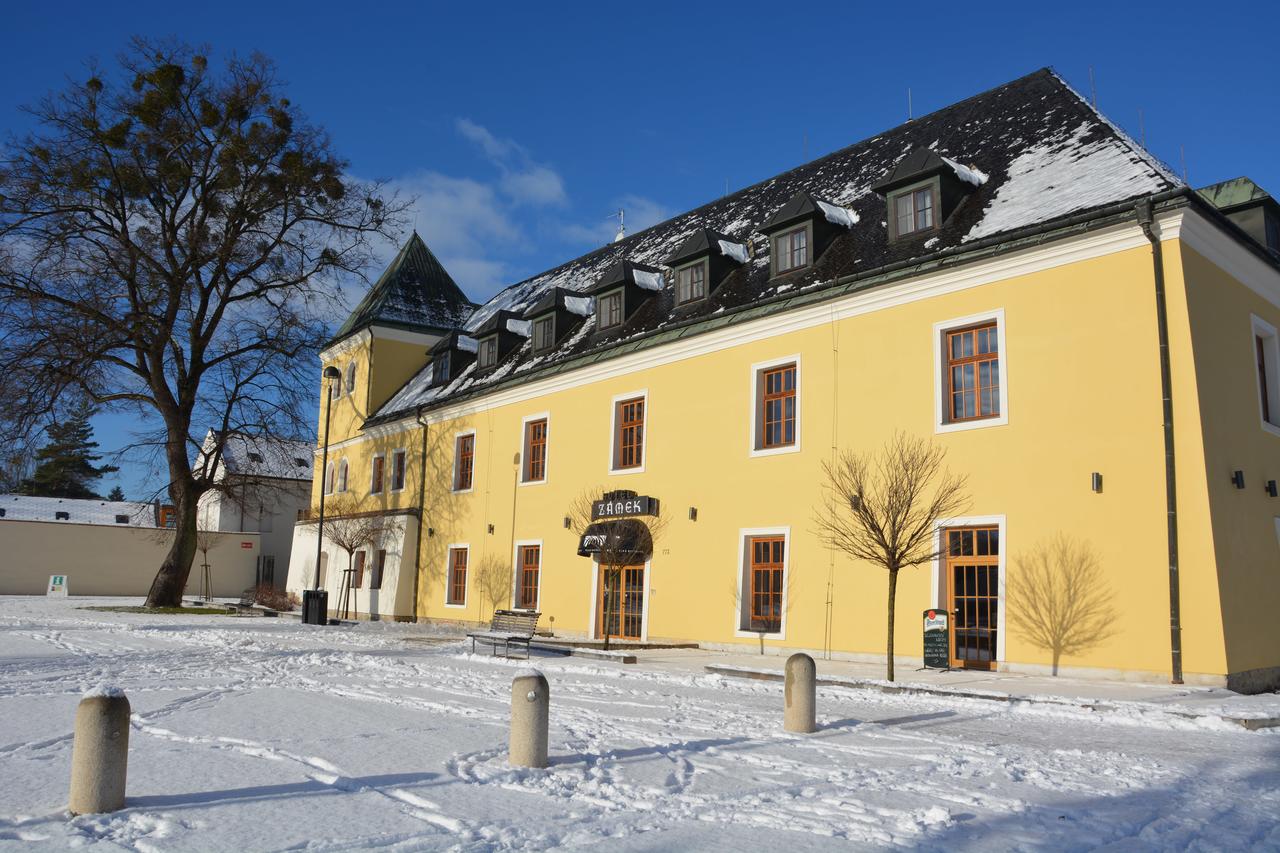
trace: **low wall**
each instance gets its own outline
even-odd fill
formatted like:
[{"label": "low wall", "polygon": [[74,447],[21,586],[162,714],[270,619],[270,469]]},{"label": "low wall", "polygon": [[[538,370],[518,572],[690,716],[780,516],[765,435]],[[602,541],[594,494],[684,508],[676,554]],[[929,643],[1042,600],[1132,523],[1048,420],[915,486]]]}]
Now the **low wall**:
[{"label": "low wall", "polygon": [[[73,596],[145,596],[170,545],[173,533],[164,529],[0,519],[0,595],[44,595],[50,575],[67,575],[68,593]],[[238,597],[244,589],[254,584],[260,546],[258,533],[217,533],[208,557],[214,596]],[[199,594],[202,556],[198,551],[187,585],[187,595]]]}]

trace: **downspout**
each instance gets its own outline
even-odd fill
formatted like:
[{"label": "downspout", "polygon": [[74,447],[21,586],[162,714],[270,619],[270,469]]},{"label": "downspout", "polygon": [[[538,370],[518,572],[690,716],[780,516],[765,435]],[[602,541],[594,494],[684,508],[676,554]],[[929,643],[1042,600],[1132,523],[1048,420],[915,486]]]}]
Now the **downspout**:
[{"label": "downspout", "polygon": [[428,423],[423,420],[423,412],[419,411],[416,415],[415,419],[422,428],[422,446],[420,460],[420,469],[418,507],[418,523],[416,539],[413,587],[413,622],[418,622],[418,600],[421,571],[422,553],[423,527],[425,523],[425,485],[427,474]]},{"label": "downspout", "polygon": [[1176,474],[1167,305],[1162,246],[1152,227],[1153,219],[1151,199],[1144,199],[1136,205],[1138,223],[1152,246],[1152,252],[1157,318],[1162,398],[1169,572],[1170,623],[1171,637],[1171,683],[1183,684],[1183,675],[1180,612],[1180,589],[1177,516]]}]

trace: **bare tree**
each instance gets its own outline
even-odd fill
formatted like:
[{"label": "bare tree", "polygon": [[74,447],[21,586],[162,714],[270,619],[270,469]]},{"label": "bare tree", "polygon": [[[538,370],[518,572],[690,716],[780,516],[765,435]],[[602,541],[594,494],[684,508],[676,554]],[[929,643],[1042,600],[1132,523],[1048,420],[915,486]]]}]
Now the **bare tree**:
[{"label": "bare tree", "polygon": [[218,539],[217,532],[210,530],[198,530],[196,536],[196,546],[201,558],[201,589],[203,601],[212,601],[212,587],[211,566],[209,562],[209,551],[216,546]]},{"label": "bare tree", "polygon": [[833,463],[823,463],[829,499],[817,514],[817,533],[827,545],[856,559],[881,567],[888,571],[887,628],[887,680],[894,681],[894,632],[897,577],[900,570],[933,562],[940,555],[935,527],[938,520],[959,514],[967,505],[965,476],[952,474],[945,466],[945,450],[925,439],[898,432],[876,453],[842,452]]},{"label": "bare tree", "polygon": [[636,543],[626,534],[629,527],[622,522],[630,521],[642,524],[648,529],[648,542],[644,544],[650,551],[661,539],[666,527],[666,518],[661,516],[594,519],[593,506],[608,490],[601,487],[584,489],[573,499],[567,512],[572,532],[581,538],[592,525],[598,525],[595,558],[602,571],[600,592],[603,605],[601,616],[604,626],[604,649],[610,647],[610,635],[608,628],[614,619],[613,602],[623,599],[623,568],[645,561],[647,555],[633,550]]},{"label": "bare tree", "polygon": [[1090,544],[1061,533],[1051,540],[1037,544],[1033,549],[1015,559],[1014,568],[1006,582],[1008,620],[1011,627],[1033,645],[1052,654],[1052,675],[1058,675],[1060,658],[1064,655],[1075,655],[1094,647],[1114,636],[1117,614],[1110,602],[1111,592],[1096,552]]},{"label": "bare tree", "polygon": [[364,512],[358,511],[358,503],[349,497],[341,496],[327,501],[328,511],[333,515],[325,515],[324,534],[326,539],[348,554],[347,578],[354,570],[354,555],[365,548],[377,544],[382,537],[399,531],[400,524],[380,511]]},{"label": "bare tree", "polygon": [[509,567],[492,554],[482,558],[475,571],[474,578],[475,586],[481,598],[482,604],[488,606],[490,617],[495,610],[509,601],[511,581],[511,573]]},{"label": "bare tree", "polygon": [[147,596],[148,607],[178,605],[196,550],[196,509],[222,454],[218,443],[196,469],[191,466],[207,426],[218,434],[301,435],[312,430],[315,353],[337,308],[340,278],[366,267],[378,237],[390,236],[403,206],[379,199],[379,187],[354,181],[324,135],[284,96],[273,65],[265,57],[231,58],[221,72],[212,71],[203,53],[184,45],[136,40],[113,75],[97,72],[28,108],[36,132],[9,143],[0,165],[0,376],[9,375],[16,394],[5,403],[22,410],[27,423],[47,416],[71,396],[136,415],[152,432],[146,443],[164,456],[168,497],[176,509],[176,533]]}]

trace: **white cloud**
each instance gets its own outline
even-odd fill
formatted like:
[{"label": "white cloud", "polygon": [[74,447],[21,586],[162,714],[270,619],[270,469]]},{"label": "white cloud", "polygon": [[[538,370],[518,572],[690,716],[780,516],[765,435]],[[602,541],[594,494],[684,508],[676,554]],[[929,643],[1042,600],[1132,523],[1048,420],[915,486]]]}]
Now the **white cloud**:
[{"label": "white cloud", "polygon": [[560,231],[564,239],[574,244],[595,247],[607,244],[615,238],[618,228],[617,209],[625,211],[626,234],[634,234],[671,217],[671,213],[667,208],[654,200],[633,194],[627,194],[615,200],[612,213],[603,217],[593,224],[569,223],[561,226]]},{"label": "white cloud", "polygon": [[465,117],[457,119],[455,126],[461,136],[476,144],[502,175],[497,186],[512,202],[537,206],[562,205],[567,199],[562,177],[553,168],[535,162],[526,150],[516,142],[497,138],[486,128]]}]

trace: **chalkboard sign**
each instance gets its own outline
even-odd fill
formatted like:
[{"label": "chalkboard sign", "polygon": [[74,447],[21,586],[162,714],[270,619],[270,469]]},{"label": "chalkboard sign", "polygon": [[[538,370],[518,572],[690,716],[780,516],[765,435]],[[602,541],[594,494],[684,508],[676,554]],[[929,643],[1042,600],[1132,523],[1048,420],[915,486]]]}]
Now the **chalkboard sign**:
[{"label": "chalkboard sign", "polygon": [[948,618],[947,611],[935,608],[923,611],[924,628],[923,641],[923,662],[925,668],[950,669]]}]

